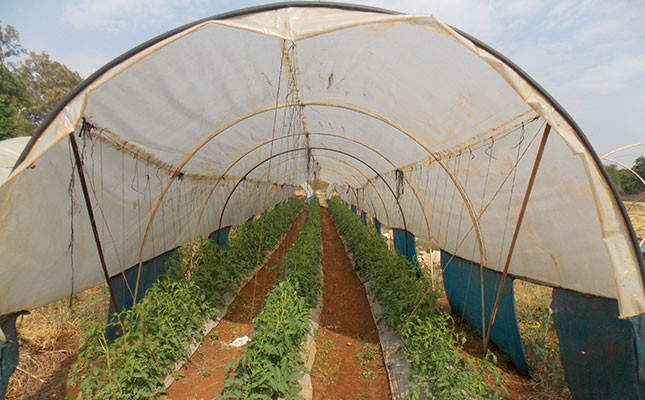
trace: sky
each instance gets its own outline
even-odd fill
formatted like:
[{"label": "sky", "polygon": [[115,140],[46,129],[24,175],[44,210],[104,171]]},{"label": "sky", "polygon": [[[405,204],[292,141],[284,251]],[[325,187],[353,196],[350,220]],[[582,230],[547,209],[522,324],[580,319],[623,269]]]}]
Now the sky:
[{"label": "sky", "polygon": [[[490,45],[521,67],[552,95],[576,120],[600,156],[619,147],[645,141],[645,128],[642,123],[645,111],[645,0],[580,1],[520,0],[507,1],[445,0],[425,0],[373,1],[348,0],[354,2],[414,14],[432,14],[444,22],[462,30]],[[195,0],[0,0],[0,23],[12,25],[18,30],[23,47],[31,51],[44,51],[85,78],[107,62],[148,39],[189,22],[220,13],[263,3],[256,1]],[[635,158],[645,154],[645,145],[615,154],[611,157],[631,166]]]}]

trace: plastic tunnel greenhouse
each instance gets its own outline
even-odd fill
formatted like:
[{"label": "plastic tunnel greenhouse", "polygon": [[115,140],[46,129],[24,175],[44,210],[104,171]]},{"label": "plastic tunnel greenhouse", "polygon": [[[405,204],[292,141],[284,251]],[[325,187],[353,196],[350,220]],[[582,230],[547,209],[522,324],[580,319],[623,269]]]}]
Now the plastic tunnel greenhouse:
[{"label": "plastic tunnel greenhouse", "polygon": [[[17,313],[44,305],[96,285],[185,244],[244,221],[285,200],[302,184],[315,179],[326,181],[345,202],[406,237],[425,239],[441,250],[445,284],[452,305],[463,302],[472,312],[468,321],[481,331],[483,308],[487,323],[502,278],[526,280],[555,288],[553,307],[567,380],[575,397],[584,398],[592,388],[604,398],[643,394],[645,335],[640,321],[645,310],[645,268],[635,234],[624,207],[594,151],[576,123],[552,97],[516,65],[479,40],[428,15],[410,15],[360,6],[332,3],[281,3],[237,11],[196,21],[148,41],[108,63],[71,92],[33,135],[0,190],[0,317],[7,325]],[[523,351],[514,317],[512,284],[506,283],[492,337],[522,371]],[[104,275],[82,186],[84,180],[107,270]],[[79,175],[75,153],[82,159],[84,175]]]}]

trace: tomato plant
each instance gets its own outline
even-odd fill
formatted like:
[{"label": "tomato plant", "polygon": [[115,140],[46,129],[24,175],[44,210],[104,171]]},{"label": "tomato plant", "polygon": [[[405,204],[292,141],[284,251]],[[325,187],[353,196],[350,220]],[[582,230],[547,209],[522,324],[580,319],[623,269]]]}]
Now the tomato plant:
[{"label": "tomato plant", "polygon": [[[399,257],[389,250],[379,234],[373,227],[364,225],[354,213],[335,198],[328,202],[331,215],[352,256],[356,271],[383,308],[382,317],[390,329],[400,333],[403,345],[400,350],[402,356],[410,361],[409,398],[452,399],[501,398],[502,378],[495,367],[493,357],[475,361],[460,352],[466,337],[455,331],[452,318],[446,313],[439,310],[436,306],[438,295],[431,288],[430,278],[425,271],[414,268],[405,257]],[[484,379],[485,372],[495,382],[489,386]],[[423,297],[429,289],[429,295]]]},{"label": "tomato plant", "polygon": [[302,230],[293,246],[282,259],[277,283],[267,295],[265,308],[254,318],[255,328],[250,340],[239,359],[229,364],[224,393],[217,396],[221,399],[289,399],[296,398],[300,390],[298,380],[303,376],[305,369],[300,353],[311,326],[310,317],[317,300],[321,287],[321,278],[320,267],[322,255],[321,220],[318,200],[314,197],[312,201]]},{"label": "tomato plant", "polygon": [[300,200],[292,199],[282,205],[264,213],[263,218],[254,220],[237,227],[235,236],[228,241],[228,248],[223,248],[205,238],[177,250],[169,262],[168,274],[147,291],[145,297],[131,309],[123,311],[115,320],[123,334],[111,343],[106,341],[104,324],[94,324],[85,334],[73,372],[72,381],[79,385],[79,399],[114,399],[156,397],[163,392],[163,379],[172,371],[176,360],[186,360],[190,343],[203,340],[202,326],[208,317],[218,315],[218,308],[224,304],[224,296],[236,290],[245,278],[255,267],[260,246],[260,261],[272,250],[292,224],[303,204]]}]

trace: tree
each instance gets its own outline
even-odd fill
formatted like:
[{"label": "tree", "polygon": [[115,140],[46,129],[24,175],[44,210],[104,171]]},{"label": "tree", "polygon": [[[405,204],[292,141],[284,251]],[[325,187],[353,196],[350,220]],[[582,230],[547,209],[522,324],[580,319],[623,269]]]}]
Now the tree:
[{"label": "tree", "polygon": [[624,188],[623,190],[621,178],[619,171],[616,166],[617,165],[612,164],[610,165],[605,165],[604,167],[611,180],[614,184],[619,193],[624,193]]},{"label": "tree", "polygon": [[[645,179],[645,156],[639,156],[634,162],[632,169],[643,179]],[[636,175],[631,174],[631,179],[632,183],[631,187],[632,191],[631,193],[640,193],[645,191],[645,186],[642,181],[635,176]]]},{"label": "tree", "polygon": [[[614,183],[620,194],[637,194],[645,191],[645,186],[632,172],[627,169],[619,169],[613,164],[604,167],[613,183]],[[639,156],[634,162],[632,169],[642,178],[645,179],[645,156]]]},{"label": "tree", "polygon": [[34,52],[28,52],[29,56],[19,64],[15,70],[17,77],[25,84],[29,98],[30,104],[25,113],[25,118],[35,127],[42,123],[45,118],[54,108],[59,101],[73,88],[82,80],[79,74],[70,70],[64,65],[58,62],[51,60],[49,55],[44,52],[39,54]]},{"label": "tree", "polygon": [[623,189],[623,193],[628,194],[633,194],[637,192],[636,187],[638,180],[633,173],[626,169],[618,169],[619,177]]},{"label": "tree", "polygon": [[4,66],[0,64],[0,140],[4,140],[12,137],[30,135],[31,125],[23,117],[24,112],[29,105],[28,97],[25,85],[10,71]]},{"label": "tree", "polygon": [[635,161],[632,169],[639,175],[641,176],[641,178],[645,179],[645,156],[639,156]]},{"label": "tree", "polygon": [[25,53],[25,51],[22,47],[20,43],[19,35],[13,26],[9,25],[3,27],[0,23],[0,64],[6,66],[7,59],[14,56],[18,56]]}]

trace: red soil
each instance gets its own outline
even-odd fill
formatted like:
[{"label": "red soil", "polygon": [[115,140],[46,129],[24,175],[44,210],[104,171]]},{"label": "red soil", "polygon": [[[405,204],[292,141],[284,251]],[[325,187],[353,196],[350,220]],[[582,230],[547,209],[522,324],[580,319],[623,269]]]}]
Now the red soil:
[{"label": "red soil", "polygon": [[[327,209],[321,207],[323,244],[323,269],[324,279],[323,308],[320,319],[319,335],[316,341],[317,352],[312,374],[314,399],[390,399],[390,394],[386,372],[381,354],[377,331],[371,313],[365,290],[353,270],[351,263]],[[360,366],[359,359],[370,350],[376,352],[376,358]]]},{"label": "red soil", "polygon": [[226,315],[220,322],[217,327],[210,332],[198,349],[180,371],[184,375],[171,385],[167,393],[169,399],[214,399],[216,393],[221,393],[224,387],[225,369],[226,364],[239,358],[243,347],[232,347],[228,344],[239,337],[252,335],[254,324],[250,322],[265,305],[265,296],[271,289],[276,280],[277,270],[283,256],[290,247],[292,247],[304,224],[306,210],[302,210],[292,225],[287,235],[277,249],[273,252],[268,261],[256,274],[248,284],[244,286],[237,297],[230,306]]}]

